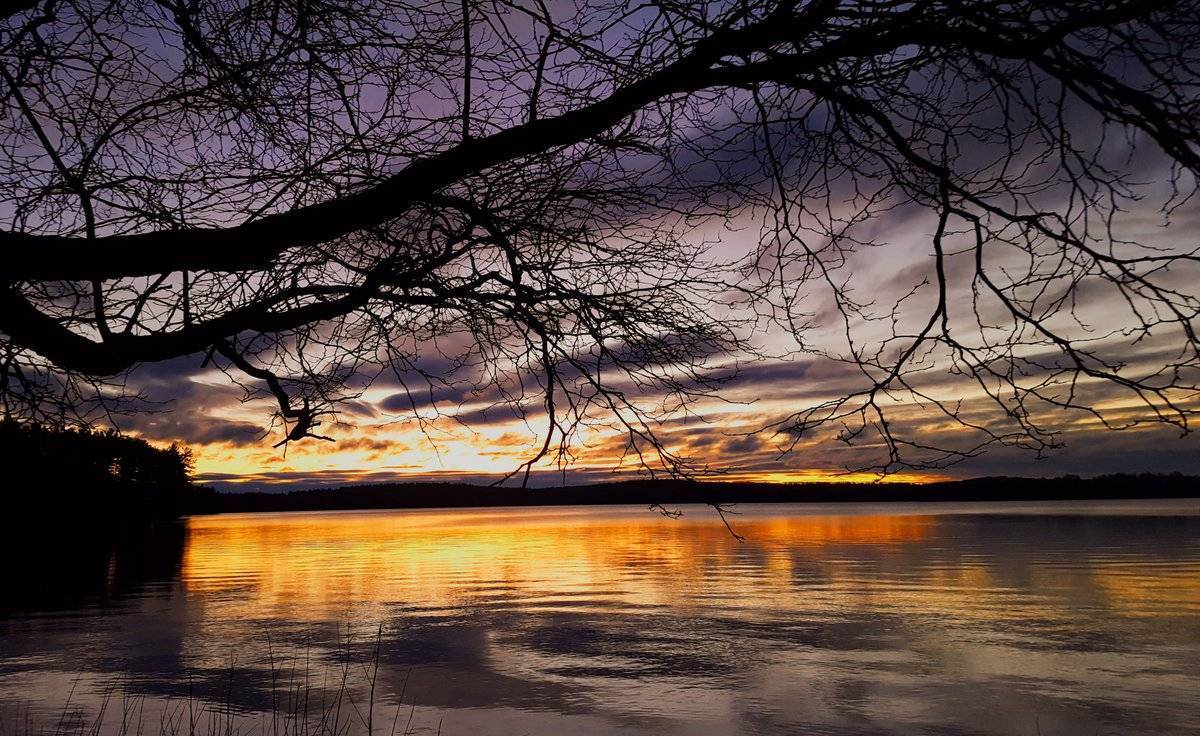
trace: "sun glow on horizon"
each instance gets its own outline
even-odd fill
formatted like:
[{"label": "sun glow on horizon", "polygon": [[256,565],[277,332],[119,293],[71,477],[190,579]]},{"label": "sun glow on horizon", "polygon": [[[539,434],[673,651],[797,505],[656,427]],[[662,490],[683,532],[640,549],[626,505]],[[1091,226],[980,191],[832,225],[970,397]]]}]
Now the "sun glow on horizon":
[{"label": "sun glow on horizon", "polygon": [[[489,483],[513,473],[537,454],[544,439],[538,432],[544,421],[532,416],[527,421],[490,419],[467,427],[451,414],[423,422],[397,420],[393,417],[345,415],[327,430],[336,442],[310,440],[273,448],[274,435],[192,444],[197,480],[236,488],[329,486],[390,482],[466,482]],[[865,465],[861,448],[851,448],[814,434],[785,452],[781,439],[756,431],[766,415],[774,416],[792,407],[787,400],[758,401],[755,413],[748,413],[746,405],[713,404],[699,407],[700,416],[663,424],[661,439],[669,449],[690,461],[694,477],[710,482],[872,484],[940,482],[971,474],[970,470],[956,472],[903,470],[886,474],[845,468]],[[539,486],[580,485],[645,477],[627,445],[628,437],[618,429],[598,425],[581,428],[562,467],[553,453],[534,465]],[[214,426],[254,427],[268,408],[252,403],[217,408],[208,416]],[[913,410],[907,418],[934,442],[952,440],[953,428]],[[1070,429],[1083,439],[1101,430],[1083,421]],[[662,469],[656,451],[643,449],[646,467]],[[148,437],[155,444],[166,446],[172,439]],[[458,407],[459,411],[479,412],[477,406]],[[1137,429],[1122,435],[1133,438]],[[186,435],[174,439],[188,443]]]}]

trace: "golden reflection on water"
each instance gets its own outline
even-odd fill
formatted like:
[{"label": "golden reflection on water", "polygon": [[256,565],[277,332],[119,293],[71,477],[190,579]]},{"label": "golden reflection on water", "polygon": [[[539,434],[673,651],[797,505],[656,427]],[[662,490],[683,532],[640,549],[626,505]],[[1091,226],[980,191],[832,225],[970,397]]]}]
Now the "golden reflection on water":
[{"label": "golden reflection on water", "polygon": [[723,607],[737,609],[742,616],[792,609],[829,617],[853,608],[940,614],[959,621],[1038,617],[1069,619],[1079,604],[1134,616],[1190,616],[1200,613],[1200,582],[1193,569],[1163,568],[1081,551],[1068,569],[1039,555],[1038,546],[1016,542],[1001,549],[960,549],[970,538],[937,541],[950,517],[915,514],[761,515],[729,517],[747,542],[738,544],[711,511],[690,508],[683,519],[667,519],[642,509],[534,509],[310,513],[200,517],[191,519],[181,578],[186,591],[200,595],[223,616],[303,621],[372,620],[390,609],[437,611],[480,605],[528,609],[599,610]]},{"label": "golden reflection on water", "polygon": [[[1200,510],[1194,502],[1140,502],[1133,504],[746,506],[729,520],[747,541],[738,543],[711,509],[687,506],[683,519],[669,519],[642,508],[485,509],[237,515],[192,518],[171,549],[170,577],[98,606],[0,620],[0,704],[47,692],[40,707],[53,726],[68,699],[99,710],[112,683],[128,676],[160,706],[199,685],[228,694],[236,673],[246,734],[259,733],[283,663],[288,672],[324,679],[372,640],[383,654],[378,690],[382,722],[402,703],[418,710],[419,734],[513,734],[956,733],[1085,736],[1101,733],[1200,734],[1200,681],[1194,675],[1200,647]],[[121,560],[113,559],[108,582],[122,578]]]}]

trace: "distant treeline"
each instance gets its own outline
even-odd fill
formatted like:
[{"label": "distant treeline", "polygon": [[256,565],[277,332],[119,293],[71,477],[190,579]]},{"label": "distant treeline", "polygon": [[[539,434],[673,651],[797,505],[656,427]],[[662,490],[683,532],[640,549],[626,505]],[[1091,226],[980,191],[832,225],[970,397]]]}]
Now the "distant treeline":
[{"label": "distant treeline", "polygon": [[629,481],[580,486],[523,489],[446,483],[377,484],[275,493],[219,493],[211,499],[213,512],[330,510],[494,506],[657,504],[668,506],[680,504],[894,502],[942,502],[1174,498],[1200,497],[1200,478],[1178,474],[1121,474],[1086,478],[1071,476],[1055,478],[993,477],[927,484],[890,484],[803,483],[789,484],[692,482],[684,481]]},{"label": "distant treeline", "polygon": [[191,452],[175,445],[163,449],[116,432],[50,428],[0,420],[0,462],[4,508],[11,523],[35,513],[66,523],[81,521],[92,527],[173,519],[182,515],[226,512],[501,506],[656,504],[667,506],[684,504],[999,501],[1165,498],[1200,497],[1200,478],[1178,474],[1105,475],[1086,479],[1075,476],[1040,478],[993,477],[931,484],[749,483],[638,480],[566,487],[518,488],[435,482],[363,485],[282,492],[218,493],[191,483]]},{"label": "distant treeline", "polygon": [[3,475],[3,505],[11,522],[17,520],[13,512],[47,514],[63,521],[77,519],[91,522],[138,521],[175,518],[210,506],[214,492],[191,484],[191,452],[175,445],[162,449],[112,430],[102,431],[50,427],[0,420],[0,471]]}]

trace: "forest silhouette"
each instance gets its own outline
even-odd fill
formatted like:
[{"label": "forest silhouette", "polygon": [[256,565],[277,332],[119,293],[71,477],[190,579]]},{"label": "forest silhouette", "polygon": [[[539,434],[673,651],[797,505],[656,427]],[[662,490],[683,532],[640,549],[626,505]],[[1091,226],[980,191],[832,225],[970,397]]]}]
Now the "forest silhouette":
[{"label": "forest silhouette", "polygon": [[91,526],[124,522],[173,519],[199,508],[201,499],[212,493],[191,483],[192,460],[190,451],[175,444],[163,449],[113,430],[91,430],[84,428],[54,428],[37,424],[0,421],[0,463],[4,467],[7,509],[35,514],[52,512],[56,519],[73,518],[86,519]]},{"label": "forest silhouette", "polygon": [[155,580],[170,580],[177,574],[185,547],[186,527],[178,517],[207,508],[214,492],[191,483],[191,452],[175,444],[163,449],[109,429],[57,428],[39,424],[0,420],[0,466],[4,468],[2,524],[0,528],[0,552],[15,562],[7,567],[5,585],[0,587],[0,611],[72,607],[85,598],[116,596]]}]

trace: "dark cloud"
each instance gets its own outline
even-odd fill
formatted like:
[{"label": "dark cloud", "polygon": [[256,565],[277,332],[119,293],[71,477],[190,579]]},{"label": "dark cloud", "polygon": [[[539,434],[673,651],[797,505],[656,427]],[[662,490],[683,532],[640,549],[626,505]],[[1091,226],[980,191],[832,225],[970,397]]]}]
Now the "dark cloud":
[{"label": "dark cloud", "polygon": [[395,414],[460,405],[472,397],[482,396],[485,392],[477,392],[469,385],[462,383],[445,385],[424,383],[410,386],[408,390],[392,394],[375,404],[381,412]]},{"label": "dark cloud", "polygon": [[191,445],[223,444],[238,447],[250,446],[262,441],[265,427],[251,422],[227,419],[218,415],[219,411],[239,406],[244,398],[243,391],[220,376],[214,376],[211,368],[201,368],[201,356],[186,356],[181,358],[138,366],[130,376],[130,384],[142,392],[150,403],[151,410],[122,418],[118,424],[123,431],[130,431],[148,439],[162,441],[181,441]]},{"label": "dark cloud", "polygon": [[122,428],[149,439],[166,441],[171,440],[180,440],[190,444],[203,445],[220,443],[240,447],[258,444],[263,439],[264,428],[251,423],[220,419],[202,412],[182,411],[177,410],[158,413],[139,414],[122,422]]},{"label": "dark cloud", "polygon": [[767,386],[792,385],[806,378],[814,368],[815,362],[806,358],[796,360],[767,360],[742,364],[734,371],[724,375],[718,374],[727,387],[750,386]]}]

